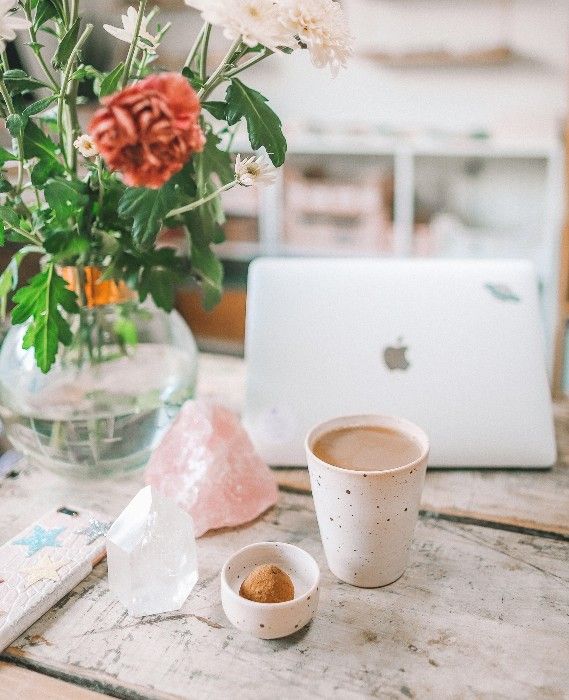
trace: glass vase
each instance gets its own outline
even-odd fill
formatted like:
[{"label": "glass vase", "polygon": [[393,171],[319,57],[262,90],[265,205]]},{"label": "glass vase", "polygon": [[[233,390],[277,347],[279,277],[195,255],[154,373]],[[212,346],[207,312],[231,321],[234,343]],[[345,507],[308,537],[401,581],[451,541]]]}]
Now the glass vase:
[{"label": "glass vase", "polygon": [[36,366],[33,350],[22,350],[22,342],[27,325],[15,326],[10,329],[0,350],[0,415],[11,443],[34,463],[66,477],[99,478],[118,475],[143,466],[182,404],[194,396],[197,376],[197,348],[190,330],[177,312],[166,313],[147,301],[143,304],[130,298],[119,303],[98,303],[92,307],[82,306],[79,314],[71,316],[73,343],[59,352],[57,361],[45,375]]}]

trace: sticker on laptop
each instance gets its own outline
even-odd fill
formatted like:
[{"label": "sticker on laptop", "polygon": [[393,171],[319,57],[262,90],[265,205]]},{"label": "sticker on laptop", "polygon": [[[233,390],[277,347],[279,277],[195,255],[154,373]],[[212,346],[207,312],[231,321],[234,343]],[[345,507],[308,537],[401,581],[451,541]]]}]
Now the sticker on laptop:
[{"label": "sticker on laptop", "polygon": [[484,286],[494,297],[500,301],[517,303],[521,301],[520,297],[514,293],[508,285],[502,284],[496,284],[486,283]]},{"label": "sticker on laptop", "polygon": [[288,407],[284,405],[271,407],[261,415],[257,427],[261,438],[269,444],[275,445],[286,444],[292,441],[297,433],[298,423],[294,412]]}]

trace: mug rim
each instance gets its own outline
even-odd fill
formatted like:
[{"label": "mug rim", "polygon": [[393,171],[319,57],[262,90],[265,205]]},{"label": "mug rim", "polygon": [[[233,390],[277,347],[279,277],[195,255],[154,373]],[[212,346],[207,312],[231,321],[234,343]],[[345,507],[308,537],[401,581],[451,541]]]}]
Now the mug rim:
[{"label": "mug rim", "polygon": [[[400,416],[383,414],[349,414],[325,420],[318,423],[309,430],[305,439],[305,449],[308,455],[318,463],[329,469],[343,473],[347,473],[361,476],[366,475],[382,475],[391,474],[415,468],[428,459],[430,448],[430,441],[425,431],[416,424],[409,420]],[[419,445],[421,452],[417,459],[399,466],[386,469],[352,470],[332,464],[323,460],[314,453],[311,444],[314,440],[315,435],[326,432],[326,428],[332,431],[335,424],[338,428],[345,427],[362,426],[368,424],[392,428],[412,439],[416,437],[421,441]]]}]

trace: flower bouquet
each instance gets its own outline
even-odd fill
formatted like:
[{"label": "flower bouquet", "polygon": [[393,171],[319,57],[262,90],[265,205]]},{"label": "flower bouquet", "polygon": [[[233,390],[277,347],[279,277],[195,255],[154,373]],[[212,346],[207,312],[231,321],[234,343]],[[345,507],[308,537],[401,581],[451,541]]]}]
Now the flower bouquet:
[{"label": "flower bouquet", "polygon": [[[186,0],[186,4],[199,11],[204,23],[178,72],[159,72],[159,51],[169,26],[158,24],[157,10],[147,8],[147,0],[127,9],[120,26],[103,25],[108,34],[129,45],[124,59],[109,72],[101,72],[82,59],[94,26],[81,19],[79,0],[0,0],[0,114],[13,141],[11,148],[0,148],[0,243],[13,242],[18,248],[0,278],[0,310],[5,316],[8,299],[13,302],[12,327],[0,358],[0,400],[13,441],[29,452],[37,442],[40,395],[30,398],[31,386],[46,388],[42,379],[19,383],[12,380],[23,367],[31,373],[30,356],[41,373],[61,375],[56,391],[40,397],[61,410],[44,422],[44,437],[50,447],[62,436],[62,421],[73,422],[81,413],[82,427],[73,426],[76,444],[97,443],[96,449],[87,448],[86,461],[101,450],[100,433],[106,430],[114,440],[116,426],[99,425],[93,416],[107,416],[109,397],[141,343],[151,344],[154,333],[147,298],[166,313],[173,310],[176,286],[191,275],[201,284],[206,309],[215,306],[222,292],[222,267],[212,247],[223,241],[224,218],[220,194],[233,187],[270,183],[285,159],[287,146],[279,119],[262,94],[242,81],[245,71],[272,56],[305,50],[317,67],[329,67],[335,75],[350,55],[351,39],[340,4],[334,0]],[[38,64],[32,73],[9,67],[5,44],[17,37],[25,38]],[[81,128],[78,107],[83,83],[89,84],[100,102],[86,129]],[[18,289],[18,268],[25,255],[41,255],[41,272]],[[231,155],[231,142],[240,125],[245,123],[253,155]],[[223,32],[228,50],[217,66],[211,68],[210,41],[213,32]],[[183,255],[160,238],[162,230],[183,229],[187,244]],[[86,367],[116,363],[121,373],[85,377]],[[184,344],[179,332],[168,328],[157,345]],[[188,381],[174,382],[175,406],[188,394]],[[22,437],[22,414],[34,423],[33,437]],[[48,34],[57,39],[56,51],[48,58],[43,42]],[[164,404],[164,386],[152,386],[151,395]],[[144,357],[144,372],[158,371],[159,365]],[[128,439],[141,440],[144,429],[137,428]],[[140,400],[128,412],[129,417],[142,411]],[[75,372],[74,388],[70,386],[69,371]]]}]

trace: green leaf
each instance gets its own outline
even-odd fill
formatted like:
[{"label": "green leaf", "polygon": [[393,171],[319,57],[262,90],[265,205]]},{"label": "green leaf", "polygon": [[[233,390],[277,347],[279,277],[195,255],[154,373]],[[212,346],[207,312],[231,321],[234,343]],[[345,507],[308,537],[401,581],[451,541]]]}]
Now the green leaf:
[{"label": "green leaf", "polygon": [[24,133],[24,157],[27,159],[35,157],[54,160],[60,165],[58,158],[57,160],[58,147],[33,121],[29,121],[26,125]]},{"label": "green leaf", "polygon": [[287,144],[282,131],[282,125],[279,118],[267,103],[267,99],[257,91],[244,85],[239,79],[233,78],[226,94],[227,110],[227,121],[230,126],[239,122],[241,118],[245,118],[247,125],[250,144],[254,150],[264,147],[274,166],[279,167],[284,163],[287,149]]},{"label": "green leaf", "polygon": [[49,20],[59,16],[58,7],[50,0],[39,0],[37,10],[33,25],[36,32]]},{"label": "green leaf", "polygon": [[206,109],[215,119],[222,120],[226,120],[227,106],[226,102],[220,101],[207,101],[202,103],[202,108]]},{"label": "green leaf", "polygon": [[166,185],[159,189],[135,188],[128,188],[121,197],[118,210],[121,217],[133,220],[132,236],[137,245],[143,248],[148,248],[153,244],[167,213],[177,206],[179,196],[176,188]]},{"label": "green leaf", "polygon": [[56,160],[45,158],[39,160],[32,169],[31,174],[31,181],[33,185],[39,189],[42,189],[50,178],[60,174],[63,172],[63,166]]},{"label": "green leaf", "polygon": [[22,114],[26,118],[37,114],[45,110],[54,102],[58,99],[58,95],[51,95],[51,96],[43,98],[34,102],[24,109]]},{"label": "green leaf", "polygon": [[82,64],[71,74],[71,79],[81,81],[87,79],[99,79],[100,81],[102,75],[101,72],[92,66],[87,64]]},{"label": "green leaf", "polygon": [[200,187],[200,183],[205,183],[208,175],[217,176],[221,185],[227,184],[235,179],[234,167],[232,161],[231,155],[226,151],[218,148],[221,140],[212,130],[206,131],[206,142],[202,151],[195,156],[195,161],[194,166],[198,181],[198,189],[201,197],[209,193],[208,188],[204,188]]},{"label": "green leaf", "polygon": [[163,248],[145,256],[143,267],[139,268],[137,286],[141,302],[150,294],[157,306],[169,312],[174,308],[175,296],[177,287],[184,277],[182,266],[186,265],[185,261],[176,255],[174,250],[167,248]]},{"label": "green leaf", "polygon": [[61,69],[66,65],[77,42],[81,20],[80,18],[76,18],[71,26],[60,41],[56,52],[52,60],[53,67],[57,69]]},{"label": "green leaf", "polygon": [[48,87],[46,84],[30,76],[24,71],[20,69],[12,69],[5,72],[3,76],[4,80],[8,89],[11,94],[23,93],[42,88]]},{"label": "green leaf", "polygon": [[71,229],[53,232],[45,239],[44,244],[45,251],[54,257],[58,261],[68,261],[71,259],[75,260],[79,256],[83,255],[89,251],[89,240],[78,235],[75,230]]},{"label": "green leaf", "polygon": [[[190,159],[179,172],[174,175],[168,182],[166,186],[176,188],[185,196],[193,199],[197,193],[197,186],[195,180],[195,170],[192,160]],[[182,203],[189,203],[184,201]]]},{"label": "green leaf", "polygon": [[203,294],[203,305],[206,310],[211,310],[220,301],[223,290],[223,266],[209,247],[210,246],[202,247],[192,245],[191,256],[192,271],[201,283]]},{"label": "green leaf", "polygon": [[17,288],[19,276],[19,266],[24,258],[30,253],[43,253],[42,249],[35,246],[24,246],[17,251],[13,256],[9,264],[0,276],[0,317],[3,321],[6,317],[7,297],[10,292]]},{"label": "green leaf", "polygon": [[27,117],[19,114],[12,114],[8,116],[6,122],[6,126],[10,134],[14,137],[18,137],[22,132],[25,127],[27,121]]},{"label": "green leaf", "polygon": [[[193,161],[199,198],[212,194],[219,187],[214,178],[224,185],[234,180],[234,170],[230,155],[225,151],[219,149],[220,138],[210,129],[206,129],[206,141],[203,151],[195,155]],[[222,228],[225,218],[220,198],[216,197],[197,209],[185,214],[184,221],[191,237],[192,243],[202,247],[212,243],[221,243],[224,239],[224,233]]]},{"label": "green leaf", "polygon": [[9,161],[13,161],[18,160],[16,156],[5,149],[1,147],[0,148],[0,166],[4,165],[5,163]]},{"label": "green leaf", "polygon": [[195,90],[198,91],[202,88],[204,84],[196,72],[186,66],[182,70],[182,75],[187,78],[190,83]]},{"label": "green leaf", "polygon": [[13,227],[19,227],[19,216],[15,210],[11,206],[4,205],[0,207],[0,220],[7,223]]},{"label": "green leaf", "polygon": [[13,188],[12,184],[4,175],[0,173],[0,193],[6,193],[10,192]]},{"label": "green leaf", "polygon": [[63,178],[59,177],[49,181],[44,190],[45,198],[51,209],[57,221],[62,225],[67,225],[70,218],[77,218],[81,215],[89,200],[86,190],[85,183],[67,180]]},{"label": "green leaf", "polygon": [[54,263],[50,263],[45,270],[32,278],[25,287],[20,288],[14,296],[15,307],[12,313],[12,320],[15,325],[30,320],[30,325],[25,335],[23,344],[25,348],[33,346],[37,363],[42,372],[46,373],[54,363],[60,343],[67,345],[72,341],[72,334],[68,323],[61,313],[61,309],[71,313],[78,313],[78,308],[75,293],[68,289],[66,283],[55,271]]},{"label": "green leaf", "polygon": [[114,70],[109,73],[101,80],[99,88],[99,96],[102,97],[112,94],[116,91],[124,69],[124,64],[121,62],[116,66]]}]

